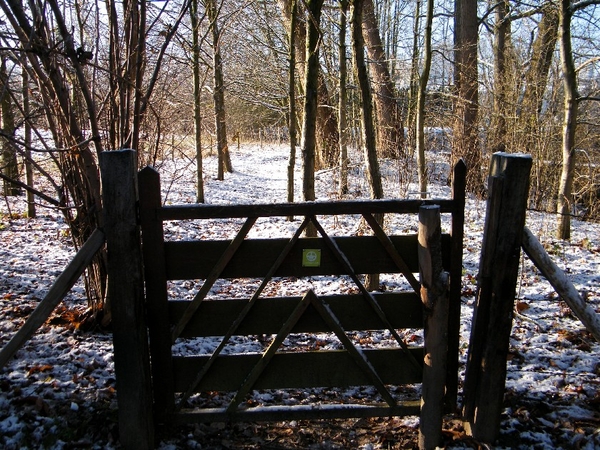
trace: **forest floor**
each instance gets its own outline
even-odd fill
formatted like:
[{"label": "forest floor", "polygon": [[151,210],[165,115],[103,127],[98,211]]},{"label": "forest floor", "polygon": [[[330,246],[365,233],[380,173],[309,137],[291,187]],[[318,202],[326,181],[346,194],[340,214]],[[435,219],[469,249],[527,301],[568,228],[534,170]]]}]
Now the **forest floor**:
[{"label": "forest floor", "polygon": [[[84,320],[86,303],[83,285],[80,281],[48,320],[0,372],[0,449],[110,449],[119,448],[118,439],[116,390],[110,329],[88,328]],[[500,437],[493,448],[552,449],[600,449],[600,347],[527,258],[522,257],[507,371],[505,400]],[[396,449],[417,447],[418,417],[230,424],[219,423],[157,429],[159,449]],[[24,197],[0,200],[0,349],[4,346],[24,322],[75,253],[66,224],[57,210],[40,205],[35,220],[22,217],[26,207]],[[285,202],[286,194],[287,147],[275,145],[246,145],[230,152],[235,171],[220,182],[216,180],[216,157],[207,155],[204,162],[206,202],[213,204]],[[564,242],[553,237],[555,222],[553,215],[530,211],[526,223],[591,306],[600,312],[600,225],[573,220],[572,240]],[[462,386],[470,332],[486,203],[468,198],[466,212],[459,379]],[[165,203],[191,203],[195,200],[194,159],[183,156],[166,159],[157,166],[162,178],[163,194]],[[411,197],[415,186],[406,182],[409,171],[400,169],[395,162],[382,161],[382,171],[387,198]],[[432,153],[430,169],[431,196],[449,198],[447,155]],[[205,227],[178,222],[170,225],[166,234],[185,239],[201,235],[222,236],[236,227],[236,223]],[[465,436],[458,416],[446,417],[444,435],[446,448],[477,448],[481,445]],[[336,171],[323,171],[316,174],[317,201],[336,200]],[[270,237],[289,234],[291,224],[283,219],[258,222],[250,237]],[[350,172],[350,198],[368,198],[369,189],[358,157]],[[173,283],[171,291],[181,297],[194,296],[198,283]],[[340,233],[356,233],[358,224],[349,219],[325,224]],[[386,224],[392,232],[416,231],[416,218]],[[311,280],[311,285],[324,290],[339,289],[334,283]],[[296,200],[300,200],[301,175],[299,166],[296,171]],[[238,351],[253,351],[255,343],[236,343]],[[273,288],[286,291],[303,288],[298,286],[279,285]],[[215,286],[231,294],[232,286]],[[382,279],[383,284],[397,281]],[[373,340],[385,342],[385,336]]]}]

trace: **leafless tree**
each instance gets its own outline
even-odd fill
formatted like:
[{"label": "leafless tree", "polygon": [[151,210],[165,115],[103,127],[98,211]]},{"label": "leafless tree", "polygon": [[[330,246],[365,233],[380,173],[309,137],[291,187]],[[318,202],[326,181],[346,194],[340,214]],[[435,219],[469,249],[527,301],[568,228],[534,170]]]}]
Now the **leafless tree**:
[{"label": "leafless tree", "polygon": [[427,93],[427,89],[432,61],[432,50],[431,46],[432,36],[433,12],[434,4],[433,0],[427,0],[427,9],[425,22],[425,32],[422,69],[419,78],[417,98],[416,119],[416,151],[418,163],[419,190],[422,198],[426,198],[427,194],[427,169],[425,155],[425,102]]},{"label": "leafless tree", "polygon": [[456,118],[453,133],[453,161],[463,158],[467,166],[467,189],[479,195],[483,193],[482,158],[478,133],[478,108],[479,104],[478,87],[478,27],[477,0],[455,0],[455,27],[454,78],[456,93],[455,112]]}]

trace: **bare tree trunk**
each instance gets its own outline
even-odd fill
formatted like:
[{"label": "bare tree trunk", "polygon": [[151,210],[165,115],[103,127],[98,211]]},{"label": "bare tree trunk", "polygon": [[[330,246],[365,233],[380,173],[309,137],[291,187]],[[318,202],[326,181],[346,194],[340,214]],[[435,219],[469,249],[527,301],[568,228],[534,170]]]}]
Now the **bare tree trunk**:
[{"label": "bare tree trunk", "polygon": [[346,102],[347,92],[346,88],[347,80],[346,41],[347,17],[349,2],[348,0],[340,0],[340,15],[339,48],[340,79],[339,80],[339,129],[340,151],[340,173],[339,188],[338,192],[340,197],[348,193],[348,165],[349,163],[347,151],[347,119],[346,115],[347,101]]},{"label": "bare tree trunk", "polygon": [[551,66],[558,36],[559,18],[558,8],[553,2],[547,1],[542,8],[542,16],[538,28],[538,33],[533,44],[532,55],[528,69],[525,75],[525,89],[521,106],[520,119],[525,124],[524,135],[524,144],[523,151],[529,151],[530,145],[526,145],[530,132],[536,130],[543,104],[544,94],[547,88],[549,71]]},{"label": "bare tree trunk", "polygon": [[[355,64],[361,97],[362,111],[362,124],[364,139],[364,155],[367,166],[367,178],[369,183],[371,194],[371,198],[380,199],[384,196],[377,153],[373,109],[373,102],[370,83],[364,54],[365,48],[362,28],[363,0],[354,0],[353,11],[351,21],[353,53],[354,53]],[[379,274],[369,274],[365,282],[367,289],[372,290],[378,289],[379,285]],[[379,224],[383,226],[384,218],[382,214],[376,214],[375,218]]]},{"label": "bare tree trunk", "polygon": [[198,5],[198,0],[192,0],[190,13],[192,30],[192,54],[193,76],[194,115],[195,146],[196,160],[196,203],[204,203],[203,165],[202,150],[202,132],[201,128],[202,122],[201,107],[200,107],[202,83],[200,77],[200,53],[199,30]]},{"label": "bare tree trunk", "polygon": [[215,114],[215,123],[217,139],[218,169],[218,180],[224,180],[224,171],[233,172],[227,141],[226,116],[224,97],[224,90],[223,69],[220,48],[220,33],[218,25],[218,15],[217,11],[216,0],[208,0],[206,5],[209,21],[210,19],[213,40],[212,44],[213,50],[213,60],[214,82],[213,95]]},{"label": "bare tree trunk", "polygon": [[[24,57],[21,62],[22,66],[22,94],[23,98],[24,130],[25,158],[25,167],[27,184],[30,188],[34,188],[34,180],[33,165],[31,159],[31,153],[32,133],[30,119],[31,107],[30,107],[29,84],[29,76],[27,66],[27,61]],[[27,215],[30,219],[36,217],[36,213],[35,196],[31,190],[26,190],[28,209]]]},{"label": "bare tree trunk", "polygon": [[408,128],[407,143],[407,151],[412,156],[413,149],[416,147],[416,135],[415,137],[416,127],[415,122],[417,103],[419,80],[418,66],[419,58],[420,25],[421,15],[421,6],[422,0],[415,0],[415,6],[413,32],[413,40],[411,60],[411,64],[410,79],[408,97],[407,130]]},{"label": "bare tree trunk", "polygon": [[417,98],[416,119],[416,149],[418,164],[419,189],[421,198],[426,198],[428,185],[427,180],[427,170],[425,154],[425,137],[424,133],[425,123],[425,103],[431,65],[432,59],[432,50],[431,46],[434,0],[427,0],[427,8],[425,28],[424,48],[423,53],[424,58],[422,71],[419,77],[419,85]]},{"label": "bare tree trunk", "polygon": [[[337,119],[328,88],[322,73],[319,70],[317,86],[316,140],[315,157],[315,169],[327,167],[332,167],[337,164],[339,147],[339,136]],[[307,61],[306,56],[308,54],[306,49],[307,35],[307,21],[310,22],[310,11],[307,11],[308,19],[303,20],[301,19],[304,15],[297,4],[297,19],[295,28],[293,30],[298,72],[305,73]],[[282,11],[284,20],[288,28],[291,29],[291,12],[292,0],[279,0],[278,2]],[[302,86],[306,91],[306,86]]]},{"label": "bare tree trunk", "polygon": [[[13,102],[10,90],[9,76],[6,64],[6,59],[5,55],[0,63],[0,105],[2,124],[2,131],[5,135],[0,138],[0,168],[3,174],[11,180],[20,181],[17,154],[12,138],[15,132],[15,122]],[[21,190],[18,185],[10,182],[5,179],[3,183],[3,191],[5,196],[16,196],[20,194]]]},{"label": "bare tree trunk", "polygon": [[477,0],[455,0],[455,90],[456,88],[454,138],[452,156],[453,164],[461,158],[465,161],[467,168],[466,184],[469,191],[479,196],[483,195],[482,157],[478,137],[478,59],[477,55],[478,33]]},{"label": "bare tree trunk", "polygon": [[339,160],[339,126],[332,100],[324,77],[320,71],[318,82],[318,92],[317,123],[317,153],[316,151],[317,161],[316,168],[318,169],[335,167]]},{"label": "bare tree trunk", "polygon": [[380,34],[379,26],[376,19],[373,0],[363,0],[363,29],[369,57],[372,63],[375,93],[374,97],[378,121],[378,142],[379,152],[382,156],[398,158],[401,154],[404,141],[404,131],[401,114],[394,85],[390,73],[389,67]]},{"label": "bare tree trunk", "polygon": [[[294,202],[294,186],[295,182],[294,175],[296,156],[297,137],[296,128],[296,118],[297,114],[296,107],[296,49],[294,41],[294,33],[293,31],[296,27],[298,9],[296,0],[292,0],[291,5],[290,30],[288,34],[289,38],[289,51],[288,96],[289,100],[288,125],[290,140],[290,152],[287,169],[287,201],[291,203]],[[291,216],[289,219],[292,220]]]},{"label": "bare tree trunk", "polygon": [[542,109],[545,93],[548,88],[549,71],[554,57],[558,35],[559,20],[558,5],[552,1],[545,1],[541,9],[542,14],[538,27],[538,31],[532,47],[531,56],[528,69],[525,74],[525,87],[522,100],[517,111],[518,119],[519,133],[516,148],[518,152],[534,154],[534,163],[531,181],[531,199],[536,208],[547,209],[556,207],[556,169],[554,165],[546,165],[548,141],[542,116]]},{"label": "bare tree trunk", "polygon": [[[302,148],[303,160],[303,195],[305,201],[315,201],[315,195],[314,177],[315,169],[316,130],[317,114],[319,59],[320,22],[323,0],[307,0],[307,5],[309,17],[307,31],[305,82],[305,93]],[[316,236],[316,229],[308,226],[306,234],[310,236]]]},{"label": "bare tree trunk", "polygon": [[495,10],[494,46],[493,50],[494,54],[494,96],[492,118],[489,134],[490,148],[492,152],[505,151],[506,147],[507,123],[506,125],[507,106],[506,101],[509,87],[508,85],[506,61],[507,57],[507,40],[510,36],[510,27],[511,23],[508,16],[509,10],[509,5],[508,0],[502,0],[496,5]]},{"label": "bare tree trunk", "polygon": [[558,192],[557,211],[558,216],[557,237],[561,239],[570,239],[570,218],[573,197],[572,193],[575,165],[575,139],[577,123],[578,106],[577,101],[578,96],[577,89],[576,69],[574,63],[571,42],[571,18],[573,13],[570,0],[560,0],[559,27],[559,36],[564,92],[564,110],[562,142],[562,170]]}]

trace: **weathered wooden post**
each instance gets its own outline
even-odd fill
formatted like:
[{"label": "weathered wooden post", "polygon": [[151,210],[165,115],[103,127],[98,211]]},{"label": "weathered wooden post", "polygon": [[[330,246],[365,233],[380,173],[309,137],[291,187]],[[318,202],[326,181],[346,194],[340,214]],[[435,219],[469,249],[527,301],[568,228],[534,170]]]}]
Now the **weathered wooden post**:
[{"label": "weathered wooden post", "polygon": [[108,278],[108,294],[112,319],[114,358],[116,377],[120,441],[124,449],[150,449],[154,447],[154,434],[152,410],[152,395],[147,332],[144,313],[142,264],[137,209],[136,153],[132,150],[121,150],[100,153],[100,164],[102,176],[106,242],[107,246]]},{"label": "weathered wooden post", "polygon": [[452,240],[450,270],[450,290],[449,294],[450,300],[448,315],[448,341],[447,374],[445,400],[446,412],[455,413],[457,408],[459,373],[459,355],[461,308],[462,277],[464,230],[464,216],[467,166],[462,159],[455,164],[452,182],[452,197],[454,205],[454,211],[452,215],[451,232]]},{"label": "weathered wooden post", "polygon": [[529,155],[500,153],[492,155],[488,185],[488,195],[485,224],[480,263],[476,304],[473,318],[464,388],[464,417],[466,431],[479,440],[491,444],[498,438],[505,386],[506,366],[511,331],[522,238],[526,215],[532,159]]},{"label": "weathered wooden post", "polygon": [[419,213],[418,250],[419,266],[421,286],[421,296],[425,313],[424,336],[425,334],[421,408],[419,436],[419,449],[434,449],[440,445],[442,440],[442,424],[446,383],[448,346],[449,278],[447,273],[443,271],[442,257],[440,208],[436,205],[420,206]]}]

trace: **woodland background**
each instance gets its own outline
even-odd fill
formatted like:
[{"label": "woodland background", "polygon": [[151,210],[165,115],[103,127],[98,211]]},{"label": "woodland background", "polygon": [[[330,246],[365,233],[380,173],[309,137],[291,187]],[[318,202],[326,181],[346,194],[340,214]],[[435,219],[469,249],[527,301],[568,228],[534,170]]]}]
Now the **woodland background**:
[{"label": "woodland background", "polygon": [[[138,150],[140,166],[166,159],[187,158],[195,162],[196,201],[204,202],[203,156],[214,151],[219,156],[218,180],[236,169],[228,148],[246,142],[274,139],[290,143],[288,200],[294,200],[293,166],[302,163],[302,199],[314,200],[314,170],[329,168],[339,178],[338,198],[347,198],[348,148],[362,149],[372,198],[383,197],[379,161],[394,159],[404,186],[417,179],[422,197],[428,195],[427,147],[449,151],[453,162],[463,157],[468,167],[468,190],[475,196],[484,197],[489,156],[496,151],[529,153],[535,159],[530,191],[530,209],[556,212],[556,235],[563,240],[571,237],[571,216],[597,221],[600,215],[599,130],[600,0],[496,1],[456,0],[339,0],[225,0],[117,1],[0,0],[0,35],[1,171],[5,196],[28,194],[28,210],[8,213],[34,217],[39,206],[61,208],[77,248],[102,224],[102,205],[98,153],[127,147]],[[105,256],[101,253],[85,276],[88,302],[97,311],[106,305]],[[53,186],[50,193],[37,188],[42,184]]]}]

